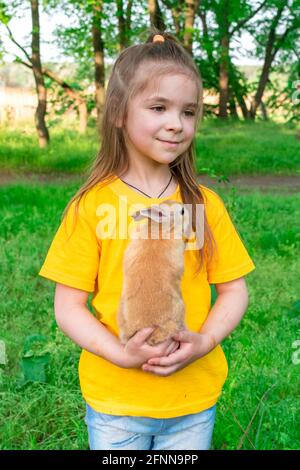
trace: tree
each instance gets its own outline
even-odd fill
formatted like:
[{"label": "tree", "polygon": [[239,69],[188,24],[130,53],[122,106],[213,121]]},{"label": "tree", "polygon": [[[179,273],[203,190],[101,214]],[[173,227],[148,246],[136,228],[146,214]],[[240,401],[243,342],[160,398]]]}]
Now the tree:
[{"label": "tree", "polygon": [[92,33],[94,54],[95,76],[95,98],[97,114],[97,124],[98,130],[100,130],[104,100],[105,92],[104,88],[105,84],[105,78],[104,55],[104,45],[102,37],[101,16],[103,9],[103,3],[101,0],[93,2],[92,19]]},{"label": "tree", "polygon": [[[54,71],[47,69],[49,68],[42,67],[41,72],[43,77],[47,77],[57,84],[62,87],[66,95],[68,95],[74,102],[79,114],[79,133],[86,133],[88,113],[86,99],[76,87],[72,86],[60,77]],[[0,13],[2,13],[2,16],[0,16],[0,20],[6,27],[10,40],[15,44],[25,57],[28,60],[24,60],[21,56],[15,56],[15,62],[20,63],[33,71],[33,65],[32,60],[29,54],[26,50],[15,38],[12,31],[8,25],[10,20],[13,15],[13,11],[10,12],[10,15],[3,7],[4,3],[1,10],[1,2],[0,5]],[[14,4],[16,11],[19,6],[17,0]]]},{"label": "tree", "polygon": [[32,52],[31,61],[33,73],[35,79],[38,102],[37,108],[35,114],[35,122],[38,134],[40,148],[47,147],[49,140],[49,133],[45,122],[45,118],[47,103],[47,93],[44,81],[42,70],[40,51],[40,33],[39,10],[39,0],[30,0],[31,7],[32,25]]},{"label": "tree", "polygon": [[151,26],[155,26],[158,30],[163,31],[167,30],[166,29],[166,25],[163,17],[163,13],[161,10],[158,0],[148,0],[148,7],[150,18],[150,24]]},{"label": "tree", "polygon": [[194,36],[195,31],[194,24],[196,15],[199,5],[199,0],[163,0],[163,5],[170,10],[172,16],[175,33],[177,37],[182,43],[186,50],[192,55]]},{"label": "tree", "polygon": [[211,62],[211,66],[214,71],[218,73],[219,109],[219,117],[222,119],[227,119],[228,113],[228,103],[231,102],[231,109],[235,108],[235,98],[242,108],[245,117],[248,113],[246,111],[244,98],[241,94],[242,87],[237,86],[241,75],[233,64],[231,46],[233,39],[237,39],[241,34],[246,25],[262,10],[267,0],[254,1],[238,0],[203,0],[200,4],[197,12],[202,24],[202,34],[199,38],[200,43],[207,55],[207,60]]},{"label": "tree", "polygon": [[10,38],[19,48],[23,53],[30,64],[32,69],[35,81],[38,103],[35,114],[35,123],[40,147],[46,147],[50,139],[48,130],[46,124],[45,119],[47,104],[47,93],[43,77],[40,50],[40,32],[39,9],[39,0],[30,0],[32,25],[31,36],[31,55],[15,40],[9,27],[9,23],[14,13],[21,5],[20,0],[15,0],[9,5],[10,9],[2,2],[0,2],[0,20],[2,24],[4,24],[8,32]]},{"label": "tree", "polygon": [[250,114],[251,119],[255,119],[257,108],[261,105],[263,96],[275,58],[283,50],[288,50],[292,55],[295,40],[299,39],[300,25],[300,0],[269,0],[265,8],[265,15],[257,24],[250,29],[255,39],[257,45],[256,52],[257,56],[263,56],[264,61],[261,73],[259,79],[257,89],[251,103]]},{"label": "tree", "polygon": [[117,4],[118,31],[119,41],[119,51],[123,50],[129,46],[131,40],[130,35],[131,17],[133,0],[128,0],[125,15],[124,14],[124,9],[123,0],[117,0],[116,4]]},{"label": "tree", "polygon": [[[89,0],[87,3],[80,0],[52,0],[50,5],[48,11],[59,11],[63,9],[64,13],[72,19],[72,26],[67,26],[63,25],[56,28],[56,41],[58,46],[65,55],[72,57],[76,65],[77,73],[77,80],[88,85],[92,79],[94,82],[94,101],[97,113],[97,126],[99,131],[102,118],[105,90],[105,49],[108,45],[106,41],[106,37],[110,38],[113,30],[115,30],[115,25],[111,23],[108,12],[112,10],[111,4],[116,2],[109,2],[106,0]],[[110,52],[117,52],[117,48],[109,43]]]}]

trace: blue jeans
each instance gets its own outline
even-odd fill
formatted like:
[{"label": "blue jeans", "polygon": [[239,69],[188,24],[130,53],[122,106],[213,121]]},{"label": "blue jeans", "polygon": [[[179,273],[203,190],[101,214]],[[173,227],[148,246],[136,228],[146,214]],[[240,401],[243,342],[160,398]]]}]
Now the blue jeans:
[{"label": "blue jeans", "polygon": [[89,442],[89,446],[91,450],[209,450],[213,431],[216,411],[216,405],[199,413],[186,415],[174,418],[159,419],[146,417],[126,416],[111,415],[102,413],[96,411],[86,404],[86,409],[85,422],[88,428]]}]

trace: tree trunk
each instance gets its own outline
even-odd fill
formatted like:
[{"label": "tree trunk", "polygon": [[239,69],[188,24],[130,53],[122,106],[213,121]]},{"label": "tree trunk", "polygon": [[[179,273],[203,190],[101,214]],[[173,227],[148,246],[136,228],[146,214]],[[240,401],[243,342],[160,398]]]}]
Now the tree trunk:
[{"label": "tree trunk", "polygon": [[[47,69],[42,68],[42,72],[43,74],[58,84],[62,87],[66,94],[70,96],[70,98],[74,100],[75,104],[78,108],[80,124],[79,129],[79,133],[85,133],[87,128],[88,112],[87,108],[86,101],[80,94],[77,90],[75,90],[68,84],[53,72]],[[32,70],[32,65],[25,62],[19,59],[19,62]]]},{"label": "tree trunk", "polygon": [[227,110],[227,106],[229,95],[229,23],[228,0],[224,0],[222,8],[222,18],[220,26],[221,32],[221,56],[220,61],[219,84],[219,88],[220,92],[219,99],[219,117],[222,119],[227,119],[228,115]]},{"label": "tree trunk", "polygon": [[103,5],[103,1],[101,0],[95,3],[93,11],[93,18],[92,33],[94,53],[95,73],[95,96],[97,115],[97,127],[100,134],[102,115],[105,93],[105,79],[104,56],[104,46],[102,38],[101,29],[101,13]]},{"label": "tree trunk", "polygon": [[229,104],[230,114],[233,118],[237,119],[239,118],[236,105],[234,94],[231,91],[229,94]]},{"label": "tree trunk", "polygon": [[256,115],[257,110],[261,102],[267,82],[268,82],[269,76],[270,71],[272,63],[278,50],[274,46],[276,39],[276,29],[286,5],[287,4],[283,4],[278,8],[277,13],[272,23],[270,30],[266,47],[265,57],[263,67],[258,86],[256,93],[251,103],[250,116],[253,121]]},{"label": "tree trunk", "polygon": [[185,4],[185,0],[178,0],[176,3],[175,1],[171,7],[168,1],[163,1],[166,7],[170,9],[175,29],[176,35],[177,38],[181,41],[183,41],[183,30],[184,28],[182,22],[182,14]]},{"label": "tree trunk", "polygon": [[260,107],[263,119],[266,121],[268,121],[268,116],[267,109],[263,101],[261,99],[260,106]]},{"label": "tree trunk", "polygon": [[249,111],[244,96],[244,92],[243,87],[240,86],[238,76],[237,78],[235,68],[236,67],[232,66],[231,81],[230,86],[231,84],[231,94],[230,99],[231,97],[235,100],[235,104],[240,106],[243,116],[245,120],[249,119]]},{"label": "tree trunk", "polygon": [[81,134],[85,134],[87,129],[88,115],[87,107],[85,101],[81,101],[78,105],[79,119],[79,133]]},{"label": "tree trunk", "polygon": [[157,0],[148,0],[148,7],[150,18],[150,22],[151,26],[155,26],[158,30],[163,31],[165,31],[166,27],[161,10],[159,4]]},{"label": "tree trunk", "polygon": [[128,47],[126,45],[126,24],[124,16],[123,7],[123,0],[117,0],[117,14],[118,22],[119,42],[119,49],[120,53],[124,48]]},{"label": "tree trunk", "polygon": [[249,113],[247,106],[247,105],[244,98],[240,93],[236,92],[235,95],[238,103],[241,109],[243,116],[245,120],[249,119],[250,116]]},{"label": "tree trunk", "polygon": [[118,21],[119,43],[119,52],[126,48],[130,45],[130,28],[131,18],[132,0],[128,1],[126,9],[126,14],[124,17],[124,9],[123,0],[117,0],[117,15]]},{"label": "tree trunk", "polygon": [[32,68],[35,80],[38,101],[38,105],[35,114],[35,123],[38,135],[39,143],[40,147],[42,148],[46,147],[49,141],[49,133],[45,122],[45,118],[47,102],[47,94],[43,76],[40,55],[40,35],[39,12],[39,4],[38,0],[31,0],[32,31],[32,56],[31,58]]},{"label": "tree trunk", "polygon": [[267,82],[268,82],[270,70],[272,63],[273,59],[272,52],[273,43],[269,40],[264,63],[257,90],[254,98],[251,103],[250,117],[253,121],[255,119],[257,110],[261,102]]},{"label": "tree trunk", "polygon": [[198,6],[199,0],[186,0],[185,18],[184,35],[183,40],[183,44],[186,50],[192,55],[193,37],[192,32],[194,25],[195,19],[195,15],[198,8]]}]

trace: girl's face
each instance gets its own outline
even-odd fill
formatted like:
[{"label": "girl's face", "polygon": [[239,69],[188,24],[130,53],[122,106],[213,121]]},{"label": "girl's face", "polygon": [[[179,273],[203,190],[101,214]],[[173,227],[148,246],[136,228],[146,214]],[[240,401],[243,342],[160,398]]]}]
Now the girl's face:
[{"label": "girl's face", "polygon": [[154,89],[153,85],[149,85],[144,91],[133,98],[128,105],[127,116],[125,126],[125,137],[130,158],[149,159],[162,164],[168,164],[173,161],[189,147],[194,136],[196,129],[197,90],[196,83],[185,74],[167,74],[160,79],[158,88]]}]

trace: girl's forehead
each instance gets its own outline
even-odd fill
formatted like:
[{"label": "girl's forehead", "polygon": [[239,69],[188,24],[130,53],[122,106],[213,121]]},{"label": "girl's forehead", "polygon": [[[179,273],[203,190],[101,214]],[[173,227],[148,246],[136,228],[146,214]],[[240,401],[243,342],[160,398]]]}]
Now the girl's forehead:
[{"label": "girl's forehead", "polygon": [[170,95],[170,96],[175,93],[176,96],[176,91],[183,87],[186,95],[191,94],[192,99],[197,99],[197,86],[195,82],[192,77],[184,73],[176,72],[178,73],[170,73],[155,77],[144,86],[137,94],[139,100],[143,100],[158,96],[162,96],[166,98]]},{"label": "girl's forehead", "polygon": [[172,84],[178,84],[178,81],[183,82],[185,88],[192,87],[191,89],[197,91],[197,84],[195,78],[190,70],[186,69],[175,64],[160,65],[153,63],[147,63],[138,68],[135,79],[136,79],[136,88],[137,92],[135,96],[146,97],[158,94],[160,89],[166,89],[166,92]]}]

